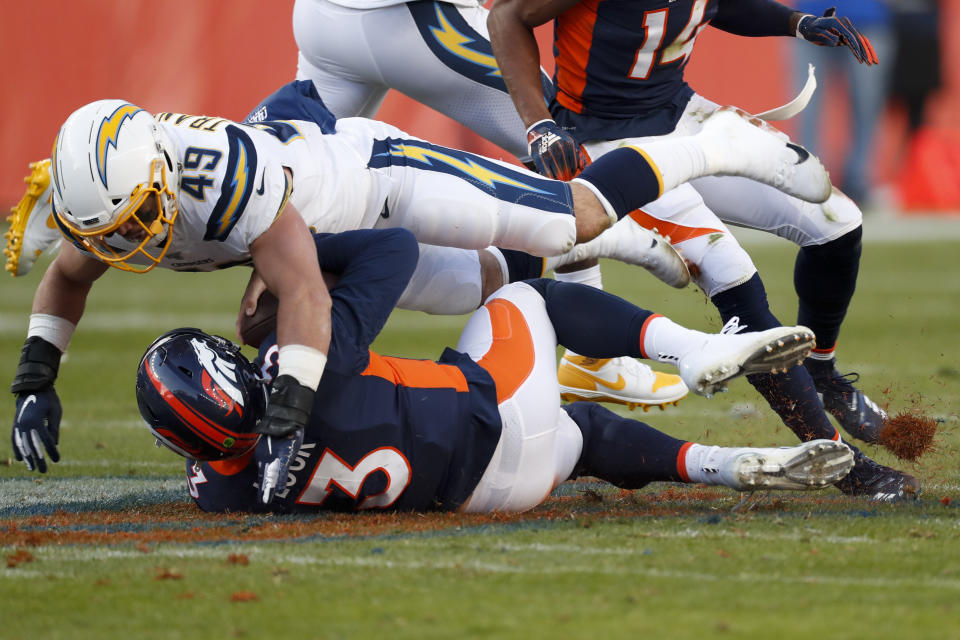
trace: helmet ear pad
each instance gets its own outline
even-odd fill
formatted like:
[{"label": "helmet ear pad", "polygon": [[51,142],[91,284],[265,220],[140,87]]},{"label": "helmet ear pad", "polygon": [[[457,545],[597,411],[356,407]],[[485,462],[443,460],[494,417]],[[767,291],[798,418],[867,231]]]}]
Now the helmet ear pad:
[{"label": "helmet ear pad", "polygon": [[221,337],[209,335],[197,329],[185,328],[169,332],[160,337],[147,349],[138,368],[136,391],[138,407],[147,427],[159,442],[179,454],[194,460],[220,460],[238,457],[253,449],[260,436],[254,431],[266,408],[267,393],[265,384],[256,367],[245,358],[237,345]]}]

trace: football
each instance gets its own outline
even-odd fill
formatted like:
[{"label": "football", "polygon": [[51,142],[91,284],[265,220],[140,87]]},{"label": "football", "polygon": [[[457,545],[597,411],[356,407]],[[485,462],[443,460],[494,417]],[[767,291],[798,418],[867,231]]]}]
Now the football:
[{"label": "football", "polygon": [[276,328],[276,318],[278,307],[278,299],[269,291],[264,291],[260,297],[254,314],[250,316],[243,316],[240,323],[239,333],[243,344],[250,345],[258,349],[263,339]]},{"label": "football", "polygon": [[[276,318],[278,307],[278,299],[267,289],[260,296],[256,310],[252,316],[243,316],[240,325],[239,334],[243,344],[249,345],[258,348],[266,336],[276,328]],[[339,279],[339,275],[327,272],[322,272],[323,279],[328,289],[332,289]]]}]

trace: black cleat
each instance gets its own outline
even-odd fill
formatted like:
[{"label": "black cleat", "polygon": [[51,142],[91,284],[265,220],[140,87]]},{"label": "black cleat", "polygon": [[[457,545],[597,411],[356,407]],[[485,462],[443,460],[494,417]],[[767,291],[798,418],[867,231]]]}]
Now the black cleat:
[{"label": "black cleat", "polygon": [[859,380],[859,374],[853,373],[843,375],[838,373],[830,362],[824,367],[817,366],[808,359],[805,364],[813,379],[815,387],[826,410],[838,421],[845,431],[856,438],[869,443],[877,443],[881,432],[888,419],[886,411],[869,398],[852,384]]},{"label": "black cleat", "polygon": [[858,450],[854,449],[854,467],[846,477],[834,484],[844,494],[855,496],[864,496],[873,501],[882,502],[895,502],[918,499],[921,489],[920,481],[911,475],[877,463]]}]

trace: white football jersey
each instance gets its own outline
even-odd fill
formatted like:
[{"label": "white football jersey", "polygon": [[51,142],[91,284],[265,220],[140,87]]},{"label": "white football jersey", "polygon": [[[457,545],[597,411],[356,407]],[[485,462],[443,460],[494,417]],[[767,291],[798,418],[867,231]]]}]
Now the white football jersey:
[{"label": "white football jersey", "polygon": [[[377,202],[370,202],[370,177],[363,157],[334,136],[325,136],[314,123],[299,121],[283,121],[243,125],[221,118],[161,112],[155,116],[174,143],[182,169],[177,199],[180,211],[173,227],[171,245],[159,266],[175,270],[208,271],[250,262],[250,246],[272,223],[288,201],[298,210],[308,226],[315,232],[337,232],[360,227],[365,218],[375,217],[379,212],[384,196]],[[129,261],[147,265],[147,259],[136,255]],[[294,180],[289,185],[284,168],[290,169]]]}]

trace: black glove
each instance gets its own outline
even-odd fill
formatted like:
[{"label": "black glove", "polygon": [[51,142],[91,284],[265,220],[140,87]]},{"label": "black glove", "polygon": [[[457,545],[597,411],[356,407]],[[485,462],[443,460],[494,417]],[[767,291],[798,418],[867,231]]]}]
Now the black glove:
[{"label": "black glove", "polygon": [[11,437],[15,459],[25,463],[29,471],[37,470],[41,473],[47,472],[47,465],[43,453],[44,448],[52,462],[58,462],[60,458],[57,447],[62,409],[53,385],[57,375],[61,353],[57,347],[39,337],[32,337],[27,339],[22,349],[20,360],[11,390],[17,397],[15,414]]},{"label": "black glove", "polygon": [[298,429],[286,436],[278,437],[263,435],[257,443],[254,453],[254,458],[257,464],[258,473],[259,499],[262,504],[267,505],[271,503],[278,489],[283,489],[286,485],[290,466],[297,454],[303,441],[304,429]]},{"label": "black glove", "polygon": [[285,486],[290,465],[299,450],[310,413],[312,409],[315,391],[301,384],[291,375],[280,375],[273,381],[266,411],[256,430],[263,435],[256,447],[254,457],[257,463],[260,492],[260,499],[263,504],[270,504],[277,490]]},{"label": "black glove", "polygon": [[584,162],[579,145],[572,136],[552,120],[545,120],[531,126],[527,131],[528,151],[538,173],[547,177],[559,180],[570,180],[582,170]]},{"label": "black glove", "polygon": [[41,473],[47,472],[47,466],[41,446],[45,449],[52,462],[58,462],[60,458],[57,446],[59,439],[59,429],[62,412],[60,401],[52,385],[48,390],[31,393],[24,392],[17,395],[15,418],[12,431],[12,440],[14,455],[17,461],[24,461],[29,471],[37,470]]},{"label": "black glove", "polygon": [[848,47],[858,62],[870,65],[878,64],[878,58],[868,38],[860,33],[847,17],[836,17],[836,7],[828,8],[822,17],[806,16],[800,20],[797,31],[800,37],[816,45],[833,47],[840,46]]}]

